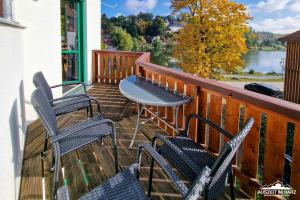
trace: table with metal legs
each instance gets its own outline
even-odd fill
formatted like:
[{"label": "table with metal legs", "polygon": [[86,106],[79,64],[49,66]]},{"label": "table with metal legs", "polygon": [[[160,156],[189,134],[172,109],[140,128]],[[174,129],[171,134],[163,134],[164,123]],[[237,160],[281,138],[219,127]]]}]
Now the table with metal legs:
[{"label": "table with metal legs", "polygon": [[[135,76],[131,76],[124,79],[120,81],[119,87],[121,94],[127,98],[137,103],[138,113],[135,131],[129,147],[131,148],[133,145],[137,134],[141,124],[141,115],[143,111],[148,111],[151,115],[151,117],[145,121],[143,123],[156,118],[163,122],[177,133],[179,132],[178,123],[178,112],[180,106],[187,103],[191,101],[191,97],[171,91],[166,88],[157,85],[147,80],[143,77]],[[167,121],[160,117],[159,112],[159,107],[172,107],[175,111],[175,127],[167,122]],[[156,113],[146,107],[148,106],[153,106],[157,107]]]}]

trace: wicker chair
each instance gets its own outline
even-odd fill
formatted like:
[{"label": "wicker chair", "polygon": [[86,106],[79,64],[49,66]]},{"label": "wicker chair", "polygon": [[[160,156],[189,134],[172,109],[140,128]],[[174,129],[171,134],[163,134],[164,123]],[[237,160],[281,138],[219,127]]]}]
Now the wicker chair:
[{"label": "wicker chair", "polygon": [[[86,85],[83,83],[79,83],[61,84],[50,87],[45,78],[42,72],[38,72],[34,74],[33,78],[33,82],[36,87],[40,87],[42,91],[47,98],[53,108],[55,115],[57,116],[68,113],[76,111],[82,109],[87,109],[87,115],[89,111],[90,113],[91,118],[93,116],[92,109],[91,101],[94,101],[97,105],[98,112],[100,113],[100,106],[98,102],[93,98],[87,95],[86,92]],[[84,94],[81,94],[65,96],[58,98],[54,99],[53,96],[52,89],[54,88],[61,87],[69,85],[77,85],[75,84],[80,84],[82,85],[84,90]]]},{"label": "wicker chair", "polygon": [[[191,183],[195,183],[195,179],[205,165],[211,168],[211,180],[204,190],[204,199],[216,199],[224,190],[228,175],[230,186],[231,199],[235,199],[233,184],[233,179],[231,166],[231,162],[242,142],[249,132],[254,122],[253,118],[249,118],[248,120],[239,133],[234,137],[230,134],[212,122],[197,115],[191,115],[187,118],[185,130],[177,136],[169,140],[164,136],[160,134],[156,134],[152,141],[153,148],[157,148],[159,153],[175,166],[181,174],[185,176]],[[190,139],[188,135],[188,130],[191,118],[195,118],[215,129],[229,139],[229,140],[224,146],[217,158],[213,157],[211,154]],[[149,181],[148,195],[150,196],[151,192],[151,177]],[[150,176],[152,176],[153,168],[153,161],[151,162]],[[159,146],[156,144],[159,139],[163,144]]]},{"label": "wicker chair", "polygon": [[[205,186],[210,180],[210,169],[206,167],[200,172],[198,177],[195,178],[195,183],[189,188],[185,185],[183,181],[174,173],[168,163],[148,144],[141,144],[138,148],[137,159],[137,163],[135,163],[130,166],[123,171],[117,174],[110,179],[99,186],[98,186],[80,198],[80,200],[138,200],[149,199],[145,193],[142,186],[139,182],[139,171],[141,164],[141,160],[143,149],[158,163],[174,185],[176,189],[184,199],[189,200],[193,200],[199,198]],[[57,194],[58,200],[69,200],[70,196],[68,186],[65,185],[58,189]]]},{"label": "wicker chair", "polygon": [[37,88],[32,94],[31,100],[32,104],[43,124],[50,139],[52,143],[53,151],[53,163],[54,167],[53,190],[53,194],[55,194],[59,173],[60,158],[64,155],[81,147],[94,141],[110,135],[112,139],[113,143],[114,152],[115,160],[115,166],[116,174],[118,171],[118,161],[117,157],[116,136],[116,131],[114,123],[110,120],[104,119],[100,115],[72,125],[68,127],[58,130],[57,128],[56,117],[54,112],[45,96],[40,88]]}]

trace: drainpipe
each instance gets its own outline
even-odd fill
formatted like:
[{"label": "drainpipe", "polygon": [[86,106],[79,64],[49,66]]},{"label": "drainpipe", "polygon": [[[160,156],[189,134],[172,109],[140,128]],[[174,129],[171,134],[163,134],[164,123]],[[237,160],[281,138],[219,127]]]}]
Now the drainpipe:
[{"label": "drainpipe", "polygon": [[8,20],[12,20],[12,4],[11,0],[3,0],[2,3],[3,14],[3,18],[4,18]]}]

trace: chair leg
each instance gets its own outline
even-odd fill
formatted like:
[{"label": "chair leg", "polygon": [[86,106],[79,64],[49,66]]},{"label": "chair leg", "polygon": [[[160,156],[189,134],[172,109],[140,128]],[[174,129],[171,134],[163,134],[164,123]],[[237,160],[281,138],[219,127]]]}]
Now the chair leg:
[{"label": "chair leg", "polygon": [[148,183],[148,195],[147,193],[148,197],[149,199],[151,197],[152,185],[153,172],[154,168],[154,159],[152,158],[151,160],[150,171]]},{"label": "chair leg", "polygon": [[91,103],[91,101],[89,106],[90,114],[91,119],[93,116],[93,109]]},{"label": "chair leg", "polygon": [[60,160],[58,157],[55,161],[54,167],[54,171],[53,184],[52,195],[52,199],[55,200],[56,198],[56,192],[58,184],[59,172],[59,164]]},{"label": "chair leg", "polygon": [[52,156],[52,161],[50,169],[51,172],[54,172],[55,170],[55,158],[53,154]]},{"label": "chair leg", "polygon": [[46,155],[47,148],[48,144],[48,138],[46,134],[45,137],[43,152],[43,156]]},{"label": "chair leg", "polygon": [[119,171],[118,162],[117,149],[116,145],[114,145],[114,151],[115,163],[115,167],[116,175]]},{"label": "chair leg", "polygon": [[[117,145],[116,132],[116,128],[114,123],[112,123],[112,136],[111,134],[113,145],[114,151],[115,163],[115,167],[116,175],[119,171],[118,160]],[[101,140],[103,143],[102,137]]]},{"label": "chair leg", "polygon": [[234,181],[233,177],[232,170],[230,170],[229,175],[230,189],[231,200],[235,200],[234,183],[232,182]]},{"label": "chair leg", "polygon": [[87,119],[89,116],[89,108],[86,108]]}]

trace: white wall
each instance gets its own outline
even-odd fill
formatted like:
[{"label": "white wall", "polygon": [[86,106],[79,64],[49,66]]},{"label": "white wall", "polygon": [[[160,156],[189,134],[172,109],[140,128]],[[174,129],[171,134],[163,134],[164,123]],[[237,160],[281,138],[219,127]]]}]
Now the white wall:
[{"label": "white wall", "polygon": [[86,55],[87,65],[86,63],[87,69],[87,82],[90,83],[92,82],[92,50],[95,50],[100,49],[101,45],[101,29],[100,31],[101,25],[101,15],[100,10],[101,6],[100,5],[101,1],[99,0],[87,0],[86,3],[86,32],[86,49],[87,57]]},{"label": "white wall", "polygon": [[41,1],[23,0],[14,0],[14,11],[15,15],[14,20],[27,28],[21,29],[0,24],[0,95],[0,128],[1,126],[0,138],[0,199],[18,199],[24,146],[26,129],[29,122],[36,119],[36,115],[30,103],[30,96],[35,87],[32,83],[32,77],[35,72],[42,71],[47,75],[47,80],[51,83],[61,83],[60,30],[60,0],[45,0]]},{"label": "white wall", "polygon": [[25,138],[26,122],[24,109],[23,86],[23,41],[22,34],[23,30],[21,29],[0,25],[0,95],[0,125],[1,129],[0,134],[0,199],[17,199],[18,191],[20,180],[20,176],[22,160],[24,139]]},{"label": "white wall", "polygon": [[[37,119],[36,113],[33,109],[30,101],[31,93],[35,88],[32,82],[32,77],[35,72],[39,71],[43,71],[50,85],[62,83],[61,50],[60,17],[60,0],[14,0],[14,9],[15,15],[14,20],[27,28],[21,29],[4,25],[0,23],[0,106],[0,190],[0,199],[17,199],[19,194],[20,179],[26,129],[28,124],[33,120]],[[91,81],[91,51],[94,49],[100,49],[100,0],[85,0],[86,12],[86,37],[87,81]]]},{"label": "white wall", "polygon": [[[23,0],[24,4],[20,2],[17,6],[21,6],[18,12],[16,11],[18,21],[27,28],[24,31],[24,69],[25,67],[24,73],[25,101],[30,102],[30,97],[32,92],[35,88],[32,82],[33,74],[38,71],[42,71],[46,76],[47,80],[51,85],[62,83],[61,50],[60,19],[60,0],[41,0],[37,1],[29,0]],[[30,104],[26,104],[27,120],[35,120],[37,115]]]}]

